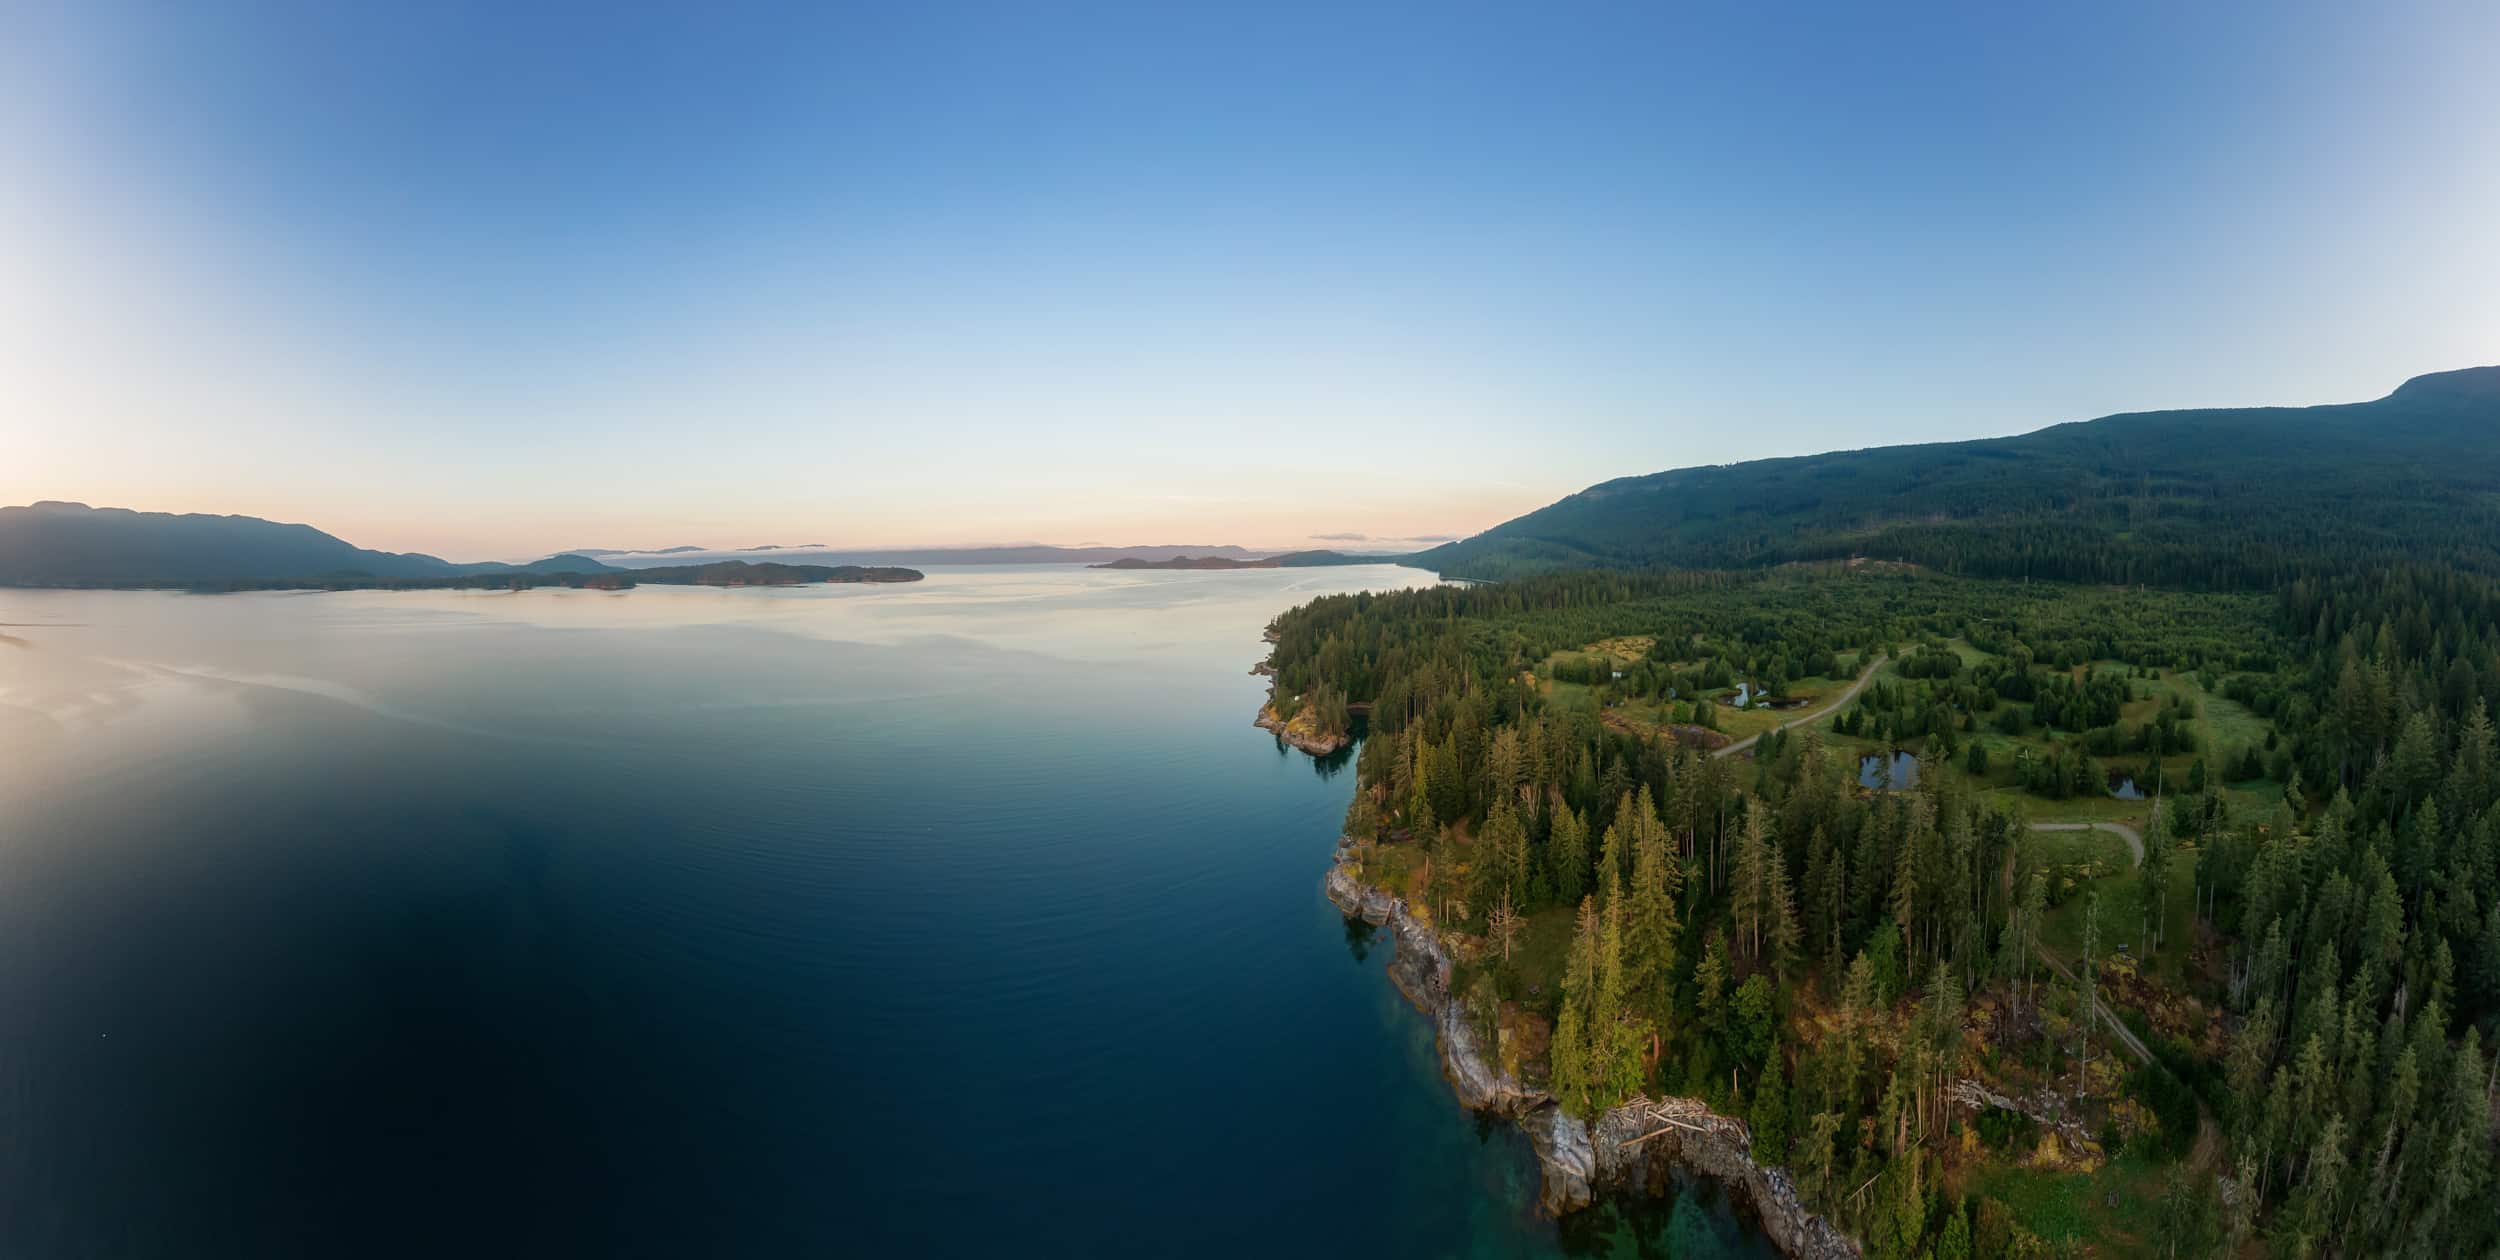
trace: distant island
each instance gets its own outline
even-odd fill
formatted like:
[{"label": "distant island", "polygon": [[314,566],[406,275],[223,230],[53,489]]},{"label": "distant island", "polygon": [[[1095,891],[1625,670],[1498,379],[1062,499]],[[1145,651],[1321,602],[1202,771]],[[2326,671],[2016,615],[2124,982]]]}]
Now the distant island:
[{"label": "distant island", "polygon": [[595,571],[524,571],[466,574],[432,578],[384,578],[358,574],[339,574],[299,579],[248,579],[212,584],[192,584],[189,589],[242,590],[265,589],[368,589],[401,590],[445,589],[518,590],[549,588],[625,591],[639,585],[740,587],[859,583],[902,583],[923,580],[922,571],[899,567],[794,565],[771,562],[722,561],[703,564],[632,570],[605,568]]},{"label": "distant island", "polygon": [[1202,557],[1179,556],[1161,560],[1151,560],[1129,557],[1093,564],[1088,568],[1128,570],[1226,570],[1282,567],[1279,558],[1239,559],[1212,556]]},{"label": "distant island", "polygon": [[237,592],[257,590],[526,590],[548,588],[623,591],[642,585],[745,587],[857,583],[903,583],[923,580],[923,572],[903,567],[829,566],[723,561],[704,564],[635,570],[604,568],[591,571],[516,569],[426,577],[387,577],[353,571],[292,578],[244,578],[168,583],[0,583],[95,589],[180,589],[201,592]]},{"label": "distant island", "polygon": [[574,548],[572,554],[593,555],[614,566],[630,568],[659,563],[674,563],[659,557],[696,555],[729,558],[765,550],[779,551],[783,558],[803,558],[817,563],[881,566],[1087,564],[1131,558],[1156,561],[1182,556],[1259,560],[1259,554],[1237,546],[1204,544],[1113,546],[1089,545],[1003,544],[997,545],[846,548],[807,546],[716,548],[685,546],[649,551],[613,548]]},{"label": "distant island", "polygon": [[857,564],[821,565],[731,560],[640,568],[616,567],[581,553],[564,553],[518,564],[501,562],[454,563],[431,555],[367,550],[307,525],[282,523],[253,517],[144,512],[49,501],[0,509],[0,586],[223,591],[266,589],[524,589],[550,587],[621,590],[640,584],[735,586],[910,582],[925,575],[907,567]]},{"label": "distant island", "polygon": [[923,580],[925,574],[909,567],[845,565],[833,566],[733,561],[633,570],[596,576],[622,579],[627,586],[637,583],[675,585],[746,586],[833,583],[897,583]]},{"label": "distant island", "polygon": [[1222,570],[1315,567],[1383,562],[1395,557],[1360,557],[1327,550],[1314,550],[1279,554],[1262,558],[1246,559],[1222,556],[1177,556],[1161,559],[1151,559],[1129,556],[1087,566],[1091,568],[1122,570]]},{"label": "distant island", "polygon": [[[1061,546],[1034,544],[988,546],[837,550],[820,545],[756,545],[728,551],[684,544],[649,551],[588,546],[529,561],[454,562],[423,553],[395,553],[362,548],[311,526],[238,515],[178,514],[48,501],[0,509],[0,586],[222,590],[278,589],[627,588],[639,584],[746,586],[836,582],[908,582],[925,576],[915,565],[1086,564],[1105,569],[1233,570],[1393,562],[1404,557],[1350,555],[1329,549],[1259,555],[1234,545]],[[772,552],[774,560],[759,563],[739,558]]]}]

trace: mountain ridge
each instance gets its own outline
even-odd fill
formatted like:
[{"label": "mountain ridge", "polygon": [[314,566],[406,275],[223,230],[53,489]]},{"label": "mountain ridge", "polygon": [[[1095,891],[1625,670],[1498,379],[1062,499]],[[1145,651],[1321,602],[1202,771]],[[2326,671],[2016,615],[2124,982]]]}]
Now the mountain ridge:
[{"label": "mountain ridge", "polygon": [[1675,469],[1607,480],[1467,539],[1415,554],[1412,561],[1456,577],[1497,578],[1576,568],[1749,568],[1778,563],[1873,556],[1977,575],[2264,588],[2315,570],[2331,554],[2338,564],[2384,564],[2434,558],[2484,572],[2500,570],[2500,365],[2415,376],[2378,400],[2304,407],[2201,408],[2122,413],[1993,438],[1891,446]]}]

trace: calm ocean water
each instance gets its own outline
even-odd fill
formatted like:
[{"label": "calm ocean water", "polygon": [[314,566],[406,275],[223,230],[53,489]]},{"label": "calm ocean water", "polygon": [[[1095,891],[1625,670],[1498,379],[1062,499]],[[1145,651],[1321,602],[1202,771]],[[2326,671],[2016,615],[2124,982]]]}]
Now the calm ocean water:
[{"label": "calm ocean water", "polygon": [[1352,781],[1253,730],[1264,622],[1319,593],[1430,581],[1395,568],[1145,574],[1019,567],[938,570],[911,588],[187,595],[0,591],[0,906],[0,1253],[11,1257],[453,1255],[1363,1255],[1764,1254],[1703,1187],[1639,1215],[1581,1218],[1564,1234],[1534,1215],[1534,1162],[1514,1132],[1462,1114],[1437,1074],[1427,1030],[1381,975],[1386,947],[1347,927],[1317,890]]}]

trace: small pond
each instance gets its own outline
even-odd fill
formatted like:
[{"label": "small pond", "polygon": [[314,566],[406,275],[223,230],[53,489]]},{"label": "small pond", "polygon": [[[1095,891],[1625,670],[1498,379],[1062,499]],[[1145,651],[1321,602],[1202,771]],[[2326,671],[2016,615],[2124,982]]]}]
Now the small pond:
[{"label": "small pond", "polygon": [[1858,777],[1861,787],[1878,790],[1901,790],[1915,787],[1917,783],[1918,765],[1915,756],[1906,751],[1896,751],[1891,755],[1888,778],[1885,758],[1879,755],[1866,755],[1861,757]]}]

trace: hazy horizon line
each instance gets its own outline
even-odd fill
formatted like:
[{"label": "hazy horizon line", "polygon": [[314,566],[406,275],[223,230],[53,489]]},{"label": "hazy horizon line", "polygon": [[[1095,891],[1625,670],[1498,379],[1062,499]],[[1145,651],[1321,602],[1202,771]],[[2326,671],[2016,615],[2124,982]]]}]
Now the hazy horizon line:
[{"label": "hazy horizon line", "polygon": [[918,553],[1036,548],[1063,550],[1148,550],[1193,553],[1237,552],[1259,558],[1316,550],[1338,550],[1360,554],[1405,555],[1457,540],[1464,535],[1377,536],[1349,530],[1309,535],[1304,543],[1247,544],[1206,540],[1191,542],[1108,542],[1092,539],[1060,543],[1031,537],[1003,540],[885,543],[716,544],[681,543],[643,548],[600,545],[566,546],[541,551],[507,552],[482,560],[461,559],[426,550],[397,550],[368,544],[317,522],[262,515],[249,511],[179,511],[114,504],[93,504],[81,499],[43,497],[16,504],[0,504],[0,510],[30,510],[50,506],[150,515],[244,519],[314,530],[361,549],[408,555],[423,555],[456,563],[527,563],[563,555],[634,557],[641,558],[669,555],[722,557],[904,552]]}]

